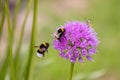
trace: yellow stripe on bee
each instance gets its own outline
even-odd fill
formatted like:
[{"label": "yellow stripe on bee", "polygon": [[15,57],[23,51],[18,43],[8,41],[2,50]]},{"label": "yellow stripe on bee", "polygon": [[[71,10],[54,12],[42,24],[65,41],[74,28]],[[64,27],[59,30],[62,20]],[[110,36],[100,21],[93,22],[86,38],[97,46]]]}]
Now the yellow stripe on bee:
[{"label": "yellow stripe on bee", "polygon": [[62,32],[64,32],[64,28],[61,28]]},{"label": "yellow stripe on bee", "polygon": [[47,46],[45,42],[42,43],[44,44],[42,45]]}]

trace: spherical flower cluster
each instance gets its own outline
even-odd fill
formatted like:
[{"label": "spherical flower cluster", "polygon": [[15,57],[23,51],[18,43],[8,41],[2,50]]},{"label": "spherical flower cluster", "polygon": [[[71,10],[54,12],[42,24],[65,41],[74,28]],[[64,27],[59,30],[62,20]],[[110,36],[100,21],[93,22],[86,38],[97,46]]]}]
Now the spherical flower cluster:
[{"label": "spherical flower cluster", "polygon": [[68,59],[73,63],[77,62],[75,61],[78,60],[79,62],[83,62],[84,60],[84,58],[86,58],[90,61],[92,61],[93,60],[91,56],[92,54],[96,53],[97,49],[96,51],[96,48],[99,43],[99,40],[97,39],[97,35],[96,33],[89,23],[87,22],[71,21],[73,22],[69,22],[67,23],[63,26],[59,27],[60,28],[64,28],[65,30],[64,34],[61,36],[60,40],[56,39],[56,37],[53,41],[53,44],[55,49],[60,51],[60,56],[66,59]]}]

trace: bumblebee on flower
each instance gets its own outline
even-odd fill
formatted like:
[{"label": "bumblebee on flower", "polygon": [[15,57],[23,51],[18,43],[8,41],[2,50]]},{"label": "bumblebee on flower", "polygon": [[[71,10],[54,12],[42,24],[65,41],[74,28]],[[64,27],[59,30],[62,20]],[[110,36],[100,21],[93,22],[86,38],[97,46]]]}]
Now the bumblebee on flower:
[{"label": "bumblebee on flower", "polygon": [[[96,48],[99,43],[99,40],[97,38],[97,34],[94,30],[89,24],[88,26],[88,22],[84,22],[74,21],[73,22],[69,22],[65,24],[65,25],[58,28],[56,33],[54,35],[58,37],[59,38],[54,38],[53,43],[55,49],[60,51],[60,56],[66,59],[68,59],[73,63],[75,63],[77,59],[80,63],[81,62],[85,61],[83,59],[85,56],[88,60],[92,61],[91,55],[97,52]],[[57,34],[58,30],[60,30],[61,28],[61,33],[58,34],[58,32]],[[62,30],[63,28],[63,32]]]}]

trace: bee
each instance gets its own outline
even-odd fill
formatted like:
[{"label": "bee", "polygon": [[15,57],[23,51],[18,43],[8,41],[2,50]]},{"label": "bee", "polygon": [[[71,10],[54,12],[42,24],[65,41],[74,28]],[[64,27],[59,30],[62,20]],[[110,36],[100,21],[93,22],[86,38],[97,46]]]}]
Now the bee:
[{"label": "bee", "polygon": [[55,38],[60,41],[60,40],[63,35],[65,31],[65,29],[63,28],[59,28],[54,35],[54,39]]},{"label": "bee", "polygon": [[44,57],[45,56],[45,52],[48,52],[49,43],[44,42],[39,46],[33,46],[37,48],[39,47],[39,49],[37,51],[37,56],[40,57]]},{"label": "bee", "polygon": [[86,21],[88,26],[91,27],[92,25],[91,26],[91,21],[87,19],[87,21]]}]

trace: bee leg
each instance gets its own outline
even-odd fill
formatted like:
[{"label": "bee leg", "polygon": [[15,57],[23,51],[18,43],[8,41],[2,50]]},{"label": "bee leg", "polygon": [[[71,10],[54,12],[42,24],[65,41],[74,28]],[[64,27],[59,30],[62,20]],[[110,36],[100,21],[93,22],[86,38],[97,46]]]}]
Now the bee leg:
[{"label": "bee leg", "polygon": [[34,48],[39,48],[39,46],[34,46]]},{"label": "bee leg", "polygon": [[59,42],[61,42],[61,39],[59,39]]},{"label": "bee leg", "polygon": [[48,50],[45,51],[48,53]]},{"label": "bee leg", "polygon": [[56,39],[60,42],[61,42],[61,39],[59,38]]},{"label": "bee leg", "polygon": [[43,54],[43,58],[45,56],[44,52]]},{"label": "bee leg", "polygon": [[66,39],[65,35],[62,36]]}]

